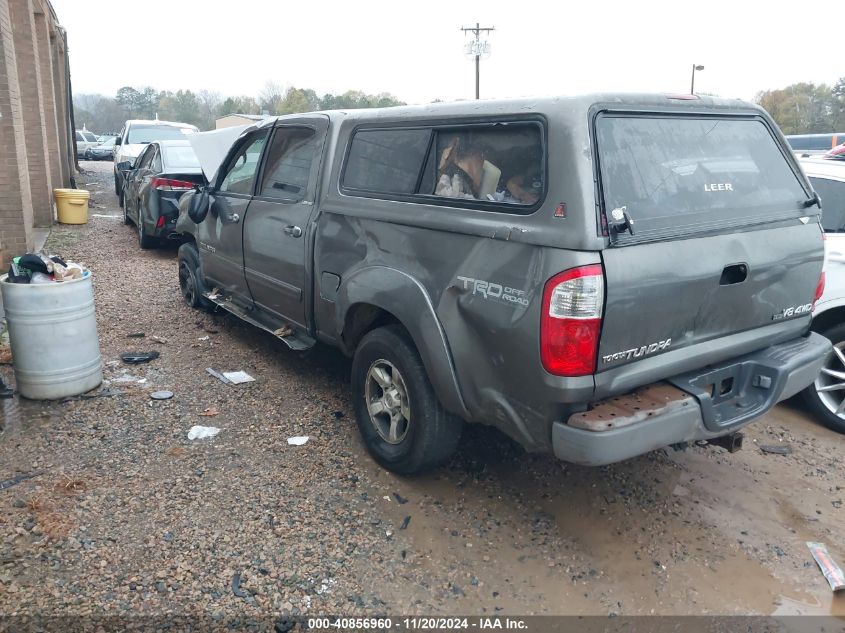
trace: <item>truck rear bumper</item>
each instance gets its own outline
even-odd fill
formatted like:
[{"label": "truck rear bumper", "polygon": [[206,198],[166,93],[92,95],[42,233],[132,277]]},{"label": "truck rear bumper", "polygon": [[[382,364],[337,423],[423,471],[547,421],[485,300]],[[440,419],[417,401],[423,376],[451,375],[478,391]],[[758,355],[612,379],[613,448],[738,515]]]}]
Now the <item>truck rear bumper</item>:
[{"label": "truck rear bumper", "polygon": [[598,403],[588,412],[575,414],[566,422],[553,422],[552,442],[555,455],[560,459],[581,465],[603,465],[620,461],[676,443],[710,439],[735,431],[763,414],[778,402],[799,392],[815,380],[831,350],[830,341],[815,333],[712,366],[639,389],[630,394],[611,398]]}]

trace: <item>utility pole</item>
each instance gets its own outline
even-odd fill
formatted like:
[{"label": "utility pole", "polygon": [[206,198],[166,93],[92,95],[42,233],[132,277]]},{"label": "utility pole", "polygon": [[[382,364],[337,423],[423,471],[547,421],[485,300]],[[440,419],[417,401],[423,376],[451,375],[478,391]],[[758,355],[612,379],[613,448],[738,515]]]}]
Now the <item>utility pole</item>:
[{"label": "utility pole", "polygon": [[480,100],[480,59],[482,55],[489,53],[489,44],[486,40],[482,42],[481,37],[482,32],[488,33],[496,29],[493,27],[480,27],[480,23],[477,23],[475,27],[463,27],[460,29],[466,33],[470,32],[474,33],[474,39],[467,45],[467,53],[475,57],[475,67],[476,83],[475,98]]}]

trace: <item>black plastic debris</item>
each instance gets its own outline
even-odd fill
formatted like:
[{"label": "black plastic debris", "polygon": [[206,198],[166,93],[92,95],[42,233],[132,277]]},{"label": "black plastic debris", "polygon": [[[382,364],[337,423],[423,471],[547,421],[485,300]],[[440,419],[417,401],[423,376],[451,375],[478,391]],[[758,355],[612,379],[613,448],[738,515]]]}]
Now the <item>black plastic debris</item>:
[{"label": "black plastic debris", "polygon": [[241,583],[241,576],[239,572],[233,575],[231,585],[232,591],[235,596],[242,598],[246,598],[251,597],[249,593],[240,589]]},{"label": "black plastic debris", "polygon": [[14,389],[6,385],[2,377],[0,377],[0,398],[12,398],[15,392]]},{"label": "black plastic debris", "polygon": [[160,357],[160,353],[156,351],[150,352],[129,352],[121,354],[121,358],[125,363],[132,364],[137,364],[149,362]]},{"label": "black plastic debris", "polygon": [[0,490],[4,490],[20,483],[23,481],[33,478],[41,474],[39,473],[25,473],[0,482]]},{"label": "black plastic debris", "polygon": [[399,528],[401,530],[405,530],[408,526],[411,520],[411,516],[409,515],[407,516],[406,516],[402,522],[402,523]]},{"label": "black plastic debris", "polygon": [[141,338],[145,337],[145,333],[143,332],[132,332],[127,335],[127,337],[132,338]]},{"label": "black plastic debris", "polygon": [[393,495],[396,500],[399,504],[404,504],[408,503],[408,499],[403,497],[397,493],[395,492],[394,491]]},{"label": "black plastic debris", "polygon": [[762,452],[772,454],[784,455],[788,455],[792,453],[792,449],[790,445],[760,445],[759,447]]}]

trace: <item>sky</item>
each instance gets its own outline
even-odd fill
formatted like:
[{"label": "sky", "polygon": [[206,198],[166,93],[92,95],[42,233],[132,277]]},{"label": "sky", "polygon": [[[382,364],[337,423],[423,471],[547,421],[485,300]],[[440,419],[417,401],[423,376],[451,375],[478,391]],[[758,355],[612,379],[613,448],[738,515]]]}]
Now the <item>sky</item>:
[{"label": "sky", "polygon": [[314,90],[319,94],[359,90],[369,93],[388,92],[409,103],[474,98],[475,64],[463,51],[469,36],[460,30],[463,26],[492,26],[489,57],[481,61],[481,98],[578,94],[596,91],[689,92],[692,64],[705,66],[695,75],[695,91],[751,100],[759,91],[780,88],[796,82],[834,83],[845,71],[832,26],[845,24],[845,0],[805,0],[791,9],[765,0],[561,0],[555,1],[429,0],[285,2],[281,0],[145,0],[141,3],[110,0],[51,0],[61,24],[68,30],[73,92],[114,95],[121,86],[151,86],[159,90],[212,90],[224,96],[245,95],[257,96],[267,81]]}]

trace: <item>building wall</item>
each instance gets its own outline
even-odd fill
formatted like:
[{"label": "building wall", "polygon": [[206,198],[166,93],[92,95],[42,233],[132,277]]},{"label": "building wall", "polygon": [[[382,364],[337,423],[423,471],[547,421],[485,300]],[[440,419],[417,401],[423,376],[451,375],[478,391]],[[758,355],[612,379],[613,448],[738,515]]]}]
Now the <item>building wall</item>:
[{"label": "building wall", "polygon": [[257,122],[249,118],[236,115],[226,115],[215,120],[215,128],[218,129],[236,126],[255,124]]},{"label": "building wall", "polygon": [[67,102],[68,93],[67,54],[64,33],[57,21],[48,0],[0,0],[0,270],[5,269],[11,258],[33,248],[34,228],[51,226],[54,217],[53,188],[70,186],[73,166],[68,154],[71,127]]}]

